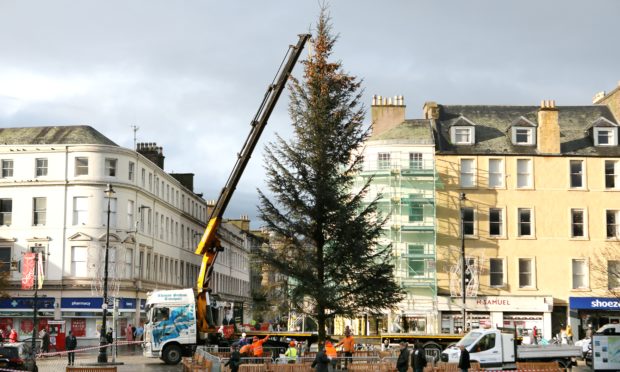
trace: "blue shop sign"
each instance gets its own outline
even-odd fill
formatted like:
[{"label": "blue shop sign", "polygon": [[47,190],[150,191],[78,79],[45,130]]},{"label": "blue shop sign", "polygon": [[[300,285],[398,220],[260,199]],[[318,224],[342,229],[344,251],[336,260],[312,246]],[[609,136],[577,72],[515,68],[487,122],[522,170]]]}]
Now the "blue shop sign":
[{"label": "blue shop sign", "polygon": [[[34,307],[34,297],[14,297],[10,298],[0,299],[0,309],[26,309],[32,311]],[[37,297],[37,309],[42,310],[48,309],[53,310],[54,306],[55,298],[53,297]]]},{"label": "blue shop sign", "polygon": [[603,310],[620,310],[620,299],[615,298],[595,297],[569,297],[569,304],[571,309],[580,309]]},{"label": "blue shop sign", "polygon": [[143,311],[145,310],[146,299],[141,299],[140,302],[140,310]]},{"label": "blue shop sign", "polygon": [[[83,309],[96,310],[102,310],[103,298],[79,298],[70,297],[66,298],[61,298],[61,309],[78,309],[85,310]],[[108,309],[113,309],[113,298],[108,298]]]},{"label": "blue shop sign", "polygon": [[120,298],[119,307],[121,309],[126,309],[135,310],[136,306],[136,299],[130,298]]}]

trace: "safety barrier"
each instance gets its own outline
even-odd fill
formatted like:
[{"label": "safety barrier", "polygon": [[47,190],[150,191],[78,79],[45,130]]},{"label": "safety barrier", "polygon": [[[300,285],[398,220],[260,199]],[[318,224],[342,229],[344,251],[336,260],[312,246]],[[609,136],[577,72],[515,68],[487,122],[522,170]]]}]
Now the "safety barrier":
[{"label": "safety barrier", "polygon": [[113,366],[114,367],[105,367],[83,366],[85,367],[77,366],[66,366],[66,372],[117,372],[117,367]]}]

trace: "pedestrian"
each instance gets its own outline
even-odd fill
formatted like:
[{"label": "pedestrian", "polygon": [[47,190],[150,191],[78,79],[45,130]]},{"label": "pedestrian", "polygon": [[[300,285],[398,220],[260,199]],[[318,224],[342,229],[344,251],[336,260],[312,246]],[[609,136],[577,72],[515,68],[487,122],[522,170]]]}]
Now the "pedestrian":
[{"label": "pedestrian", "polygon": [[132,336],[134,341],[137,341],[137,337],[136,339],[137,333],[136,335],[137,331],[137,328],[134,326],[131,327],[132,331]]},{"label": "pedestrian", "polygon": [[566,329],[566,333],[567,343],[571,345],[573,344],[573,336],[572,327],[569,325],[567,325]]},{"label": "pedestrian", "polygon": [[411,365],[414,372],[423,372],[423,371],[427,364],[427,361],[424,349],[419,341],[415,341],[414,348],[411,359]]},{"label": "pedestrian", "polygon": [[230,359],[225,363],[225,367],[230,365],[231,372],[238,372],[239,367],[241,363],[241,356],[238,347],[234,346],[232,351]]},{"label": "pedestrian", "polygon": [[344,353],[345,359],[345,365],[344,369],[348,369],[347,368],[348,363],[352,363],[352,358],[355,346],[355,341],[351,333],[352,333],[348,325],[345,330],[345,337],[341,341],[336,344],[336,348],[337,347],[342,345]]},{"label": "pedestrian", "polygon": [[563,324],[561,325],[560,334],[560,343],[563,344],[568,344],[567,331]]},{"label": "pedestrian", "polygon": [[113,332],[112,328],[109,328],[105,336],[108,344],[112,344],[113,342]]},{"label": "pedestrian", "polygon": [[69,331],[69,334],[66,340],[66,345],[68,360],[68,365],[74,365],[75,355],[74,349],[75,350],[77,346],[77,340],[75,336],[73,335],[72,331]]},{"label": "pedestrian", "polygon": [[143,324],[141,323],[136,329],[135,337],[136,341],[142,341],[143,336],[144,332]]},{"label": "pedestrian", "polygon": [[256,336],[254,336],[252,344],[252,348],[253,356],[258,359],[256,361],[261,362],[259,359],[263,357],[263,344],[268,340],[269,336],[270,335],[266,335],[263,339],[260,339]]},{"label": "pedestrian", "polygon": [[325,349],[327,357],[330,359],[329,370],[332,371],[336,368],[337,358],[337,351],[332,342],[328,340],[325,344]]},{"label": "pedestrian", "polygon": [[462,345],[459,345],[460,352],[460,356],[459,360],[458,367],[461,372],[467,372],[470,367],[470,357],[469,353],[466,348]]},{"label": "pedestrian", "polygon": [[316,372],[327,372],[329,371],[329,367],[330,359],[327,357],[325,349],[323,345],[319,343],[319,350],[311,366],[313,368],[315,368]]},{"label": "pedestrian", "polygon": [[247,339],[247,336],[245,332],[243,332],[240,339],[239,339],[238,343],[240,347],[241,347],[250,343],[249,342]]},{"label": "pedestrian", "polygon": [[533,326],[532,333],[532,343],[534,344],[538,344],[538,331],[536,326]]},{"label": "pedestrian", "polygon": [[586,338],[591,339],[593,332],[592,325],[590,324],[588,324],[588,329],[586,331]]},{"label": "pedestrian", "polygon": [[14,328],[8,327],[7,328],[9,331],[9,342],[12,343],[16,343],[18,340],[18,335]]},{"label": "pedestrian", "polygon": [[240,349],[240,353],[241,357],[247,358],[251,357],[252,353],[252,344],[244,344]]},{"label": "pedestrian", "polygon": [[295,341],[291,341],[289,345],[289,346],[285,352],[285,357],[287,358],[287,362],[288,364],[292,364],[296,363],[297,359],[297,352],[296,345]]},{"label": "pedestrian", "polygon": [[134,340],[133,333],[132,325],[130,324],[128,324],[125,331],[126,335],[126,340],[128,344],[128,348],[130,351],[134,351],[134,347],[133,340]]},{"label": "pedestrian", "polygon": [[408,344],[405,342],[401,342],[400,345],[400,353],[397,360],[396,367],[398,371],[399,372],[407,372],[409,365],[409,355]]},{"label": "pedestrian", "polygon": [[40,337],[42,341],[41,346],[41,351],[44,353],[49,353],[50,341],[50,336],[48,332],[47,332],[45,328],[43,328],[39,333],[39,337]]}]

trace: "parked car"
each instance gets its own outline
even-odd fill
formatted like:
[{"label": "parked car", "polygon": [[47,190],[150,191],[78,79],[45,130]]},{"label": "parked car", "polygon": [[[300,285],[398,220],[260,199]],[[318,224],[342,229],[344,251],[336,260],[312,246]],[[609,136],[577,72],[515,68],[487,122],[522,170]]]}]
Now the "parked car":
[{"label": "parked car", "polygon": [[25,364],[26,355],[25,355],[23,343],[19,342],[20,343],[5,343],[0,346],[0,368],[6,369],[21,370],[27,370],[26,363]]}]

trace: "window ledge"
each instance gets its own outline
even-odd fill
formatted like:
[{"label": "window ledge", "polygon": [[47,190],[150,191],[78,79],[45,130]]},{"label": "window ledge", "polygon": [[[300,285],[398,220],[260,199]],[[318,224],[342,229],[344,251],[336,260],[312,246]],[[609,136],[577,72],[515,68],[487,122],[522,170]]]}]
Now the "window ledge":
[{"label": "window ledge", "polygon": [[588,287],[589,288],[575,288],[571,289],[571,292],[591,292],[592,290],[592,289]]},{"label": "window ledge", "polygon": [[519,236],[515,238],[518,240],[536,240],[536,237],[534,236]]},{"label": "window ledge", "polygon": [[506,240],[509,239],[505,236],[488,236],[488,239],[491,240]]},{"label": "window ledge", "polygon": [[587,237],[570,237],[569,240],[572,241],[588,241],[590,240],[589,237],[585,236]]},{"label": "window ledge", "polygon": [[536,287],[520,287],[519,290],[524,291],[538,291],[538,288]]}]

